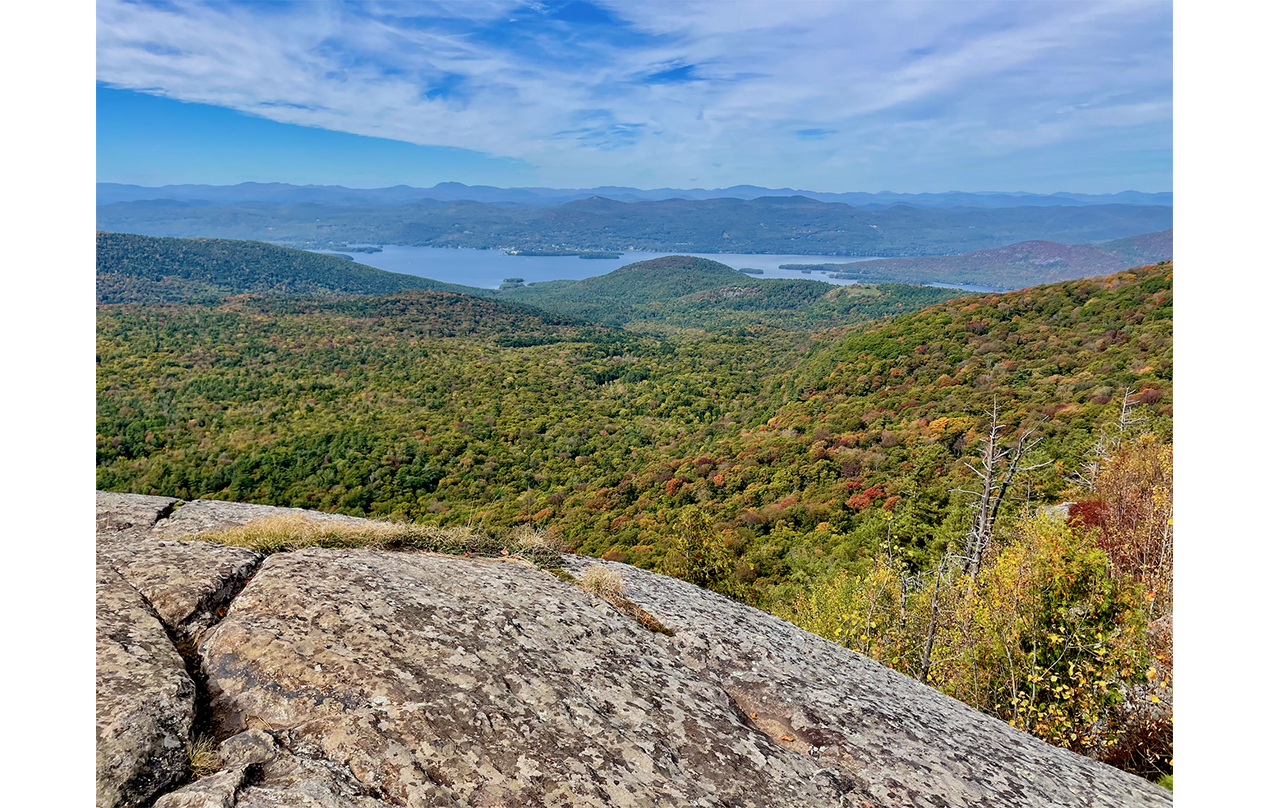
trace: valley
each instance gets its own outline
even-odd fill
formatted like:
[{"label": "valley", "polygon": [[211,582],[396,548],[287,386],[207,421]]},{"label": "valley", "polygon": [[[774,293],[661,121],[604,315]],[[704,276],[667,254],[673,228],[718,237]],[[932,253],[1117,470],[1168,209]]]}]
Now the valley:
[{"label": "valley", "polygon": [[[96,808],[368,808],[446,806],[809,808],[1143,808],[1173,804],[1174,619],[1197,620],[1193,598],[1174,603],[1174,425],[1196,367],[1224,380],[1241,357],[1227,347],[1174,357],[1174,141],[1220,158],[1183,197],[1184,252],[1203,244],[1207,287],[1258,297],[1229,257],[1259,194],[1241,144],[1257,126],[1223,126],[1225,80],[1200,95],[1217,113],[1175,117],[1174,29],[1195,33],[1166,3],[646,3],[618,0],[469,3],[97,2],[95,100],[81,80],[30,108],[83,109],[94,119],[66,131],[95,141],[95,160],[77,169],[57,127],[35,127],[45,150],[17,166],[40,177],[22,204],[55,230],[21,237],[37,249],[32,290],[61,285],[84,263],[55,229],[87,170],[95,173],[94,407]],[[1226,613],[1257,613],[1226,595],[1226,557],[1254,566],[1235,500],[1255,503],[1255,476],[1223,461],[1199,518],[1183,480],[1183,567],[1193,576],[1193,533],[1230,538],[1234,555],[1203,552]],[[1183,785],[1217,805],[1248,803],[1256,744],[1194,752],[1194,738],[1237,739],[1257,725],[1235,710],[1203,709],[1209,724],[1184,726]],[[54,396],[19,424],[19,457],[49,459],[83,395]],[[1253,319],[1182,284],[1183,307],[1229,324]],[[77,368],[86,335],[61,354],[17,351],[35,369]],[[37,803],[72,765],[44,753],[49,773],[18,778]],[[1203,637],[1251,655],[1241,624],[1210,618]],[[24,509],[36,537],[65,520],[56,501]],[[83,717],[32,714],[21,726],[80,726]],[[73,691],[84,667],[52,663],[66,678]],[[56,463],[25,477],[66,476]],[[78,176],[46,179],[50,163]]]},{"label": "valley", "polygon": [[[897,284],[852,284],[755,277],[707,259],[670,255],[586,279],[480,289],[376,270],[345,259],[254,242],[164,239],[103,233],[98,235],[97,483],[100,490],[265,504],[500,533],[524,526],[555,536],[568,551],[669,573],[770,611],[923,679],[928,674],[917,640],[896,628],[878,637],[849,628],[870,581],[912,579],[920,594],[940,591],[920,582],[943,570],[975,530],[976,462],[987,436],[1027,448],[1026,471],[998,490],[1002,549],[1033,528],[1040,505],[1089,497],[1083,478],[1109,436],[1168,444],[1172,433],[1172,263],[1164,262],[1102,276],[991,294]],[[1117,610],[1090,631],[1121,630],[1143,619],[1133,581],[1162,572],[1132,568],[1115,581]],[[1136,629],[1115,664],[1145,676],[1155,635]],[[1008,719],[1011,714],[960,689],[965,670],[937,668],[948,692]],[[1077,743],[1042,726],[1035,733],[1086,752],[1105,742],[1100,730]],[[1158,746],[1122,764],[1135,771],[1160,771]],[[935,647],[982,630],[948,625]]]}]

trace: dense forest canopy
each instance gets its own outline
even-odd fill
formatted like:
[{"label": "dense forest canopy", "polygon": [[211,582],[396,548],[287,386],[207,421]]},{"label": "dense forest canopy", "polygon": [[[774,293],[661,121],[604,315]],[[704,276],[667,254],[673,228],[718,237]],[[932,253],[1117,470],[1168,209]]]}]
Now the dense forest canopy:
[{"label": "dense forest canopy", "polygon": [[330,301],[240,299],[214,306],[105,306],[99,313],[99,482],[104,488],[235,499],[446,522],[475,519],[501,526],[527,520],[554,525],[586,552],[619,554],[640,564],[660,564],[681,508],[694,503],[737,534],[736,561],[760,603],[851,563],[876,539],[876,507],[895,497],[923,511],[891,529],[909,553],[924,559],[960,528],[961,508],[946,489],[970,453],[994,398],[1011,425],[1037,424],[1053,466],[1027,482],[1033,498],[1054,500],[1116,407],[1121,390],[1132,389],[1154,419],[1171,419],[1171,264],[1007,294],[960,298],[871,326],[826,333],[769,330],[756,337],[713,332],[657,337],[581,324],[539,310],[431,291]]},{"label": "dense forest canopy", "polygon": [[[1152,777],[1171,771],[1171,734],[1155,711],[1124,706],[1161,697],[1171,669],[1171,644],[1159,621],[1171,611],[1171,524],[1160,515],[1171,496],[1172,372],[1172,263],[1166,262],[1099,277],[982,296],[904,286],[834,287],[820,282],[759,280],[715,262],[678,256],[629,266],[603,277],[460,294],[451,289],[391,287],[407,277],[373,271],[343,276],[351,261],[258,244],[247,281],[224,244],[99,235],[97,475],[100,489],[283,505],[497,531],[523,524],[547,530],[576,551],[669,572],[767,609],[900,668],[1035,734]],[[964,564],[968,536],[983,535],[980,487],[987,438],[1020,472],[995,478],[994,531],[971,569]],[[1061,664],[1069,677],[1023,694],[1004,673],[1026,663],[1035,677]],[[1077,500],[1073,523],[1042,522],[1037,507]],[[1018,613],[1002,609],[1005,602],[1035,604]],[[1046,581],[1072,581],[1061,593]]]}]

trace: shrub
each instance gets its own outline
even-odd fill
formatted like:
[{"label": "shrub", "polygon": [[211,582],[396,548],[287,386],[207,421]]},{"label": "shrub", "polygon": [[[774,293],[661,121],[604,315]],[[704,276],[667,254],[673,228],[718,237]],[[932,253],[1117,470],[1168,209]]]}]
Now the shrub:
[{"label": "shrub", "polygon": [[676,526],[677,534],[673,549],[668,553],[664,562],[664,572],[704,588],[708,588],[730,596],[736,596],[738,589],[734,575],[734,562],[724,540],[714,528],[713,524],[697,507],[686,507]]},{"label": "shrub", "polygon": [[[1081,753],[1099,756],[1152,729],[1122,712],[1120,705],[1130,697],[1153,704],[1139,689],[1160,666],[1151,656],[1141,587],[1137,582],[1113,575],[1106,555],[1091,532],[1042,518],[1023,519],[973,577],[951,558],[936,570],[918,575],[892,555],[880,555],[864,576],[844,574],[800,597],[788,617],[798,625],[865,654],[1041,738]],[[1134,760],[1115,759],[1131,772],[1139,768]]]}]

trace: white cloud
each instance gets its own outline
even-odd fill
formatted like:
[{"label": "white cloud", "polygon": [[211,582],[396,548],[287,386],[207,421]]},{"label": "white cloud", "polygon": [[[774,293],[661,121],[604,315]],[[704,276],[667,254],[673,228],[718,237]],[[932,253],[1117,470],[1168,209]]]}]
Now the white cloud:
[{"label": "white cloud", "polygon": [[[756,182],[839,190],[932,171],[966,156],[1003,155],[1138,130],[1152,123],[1166,129],[1171,116],[1171,9],[1167,3],[1082,3],[604,2],[625,25],[554,23],[520,4],[501,2],[302,4],[286,9],[186,2],[163,7],[103,0],[98,5],[98,79],[113,86],[222,106],[280,121],[423,144],[452,146],[529,160],[554,184],[626,183],[682,185],[690,175],[708,183]],[[693,81],[645,84],[643,76],[689,65]],[[809,141],[796,135],[806,129],[833,130],[834,134]],[[586,126],[575,125],[590,110],[607,110]],[[825,175],[831,166],[853,166],[851,174]]]}]

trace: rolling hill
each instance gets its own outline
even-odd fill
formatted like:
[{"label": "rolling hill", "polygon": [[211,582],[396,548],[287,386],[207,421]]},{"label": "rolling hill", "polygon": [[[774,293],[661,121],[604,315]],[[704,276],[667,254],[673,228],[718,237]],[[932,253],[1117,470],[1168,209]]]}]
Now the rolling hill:
[{"label": "rolling hill", "polygon": [[490,291],[380,270],[337,256],[320,254],[259,242],[216,239],[157,238],[131,234],[98,232],[97,237],[97,303],[215,302],[237,294],[330,296],[380,294],[411,289],[425,289],[482,295]]},{"label": "rolling hill", "polygon": [[715,261],[685,256],[669,256],[628,265],[607,274],[577,281],[564,280],[501,288],[497,298],[528,303],[543,309],[612,326],[638,327],[642,330],[663,330],[685,328],[725,329],[771,327],[800,330],[844,325],[907,311],[966,294],[960,291],[893,284],[843,287],[811,279],[762,279],[753,277]]}]

